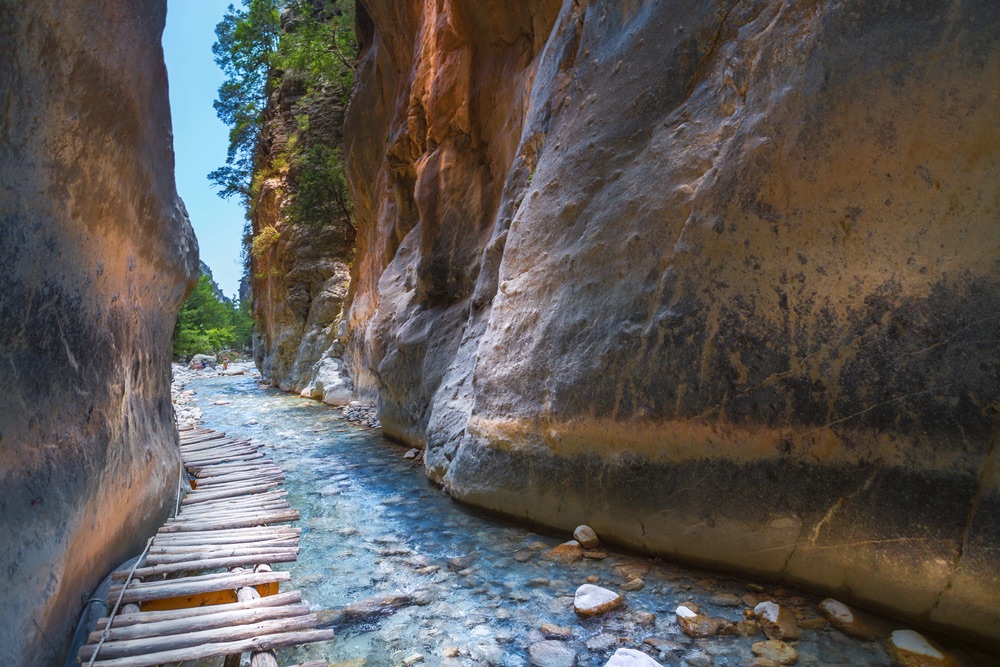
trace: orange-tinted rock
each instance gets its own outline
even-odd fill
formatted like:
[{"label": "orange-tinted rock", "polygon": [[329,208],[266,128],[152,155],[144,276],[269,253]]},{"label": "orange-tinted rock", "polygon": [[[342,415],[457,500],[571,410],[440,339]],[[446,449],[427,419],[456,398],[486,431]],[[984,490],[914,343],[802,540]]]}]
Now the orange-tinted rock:
[{"label": "orange-tinted rock", "polygon": [[566,564],[575,563],[583,558],[583,550],[579,543],[573,540],[560,544],[543,554],[543,557]]},{"label": "orange-tinted rock", "polygon": [[580,617],[589,617],[603,614],[621,608],[624,604],[624,598],[610,590],[589,584],[584,584],[577,589],[574,600],[574,610]]},{"label": "orange-tinted rock", "polygon": [[708,617],[698,612],[694,605],[688,604],[678,605],[675,612],[678,623],[684,633],[692,637],[701,638],[714,636],[720,634],[733,634],[736,630],[732,623],[723,619]]},{"label": "orange-tinted rock", "polygon": [[35,0],[0,3],[0,91],[0,364],[3,380],[0,408],[0,561],[3,565],[3,602],[0,606],[0,665],[29,666],[61,664],[85,596],[94,590],[108,571],[139,551],[174,504],[179,462],[170,398],[171,336],[177,309],[198,276],[197,245],[175,186],[167,80],[160,43],[167,2]]},{"label": "orange-tinted rock", "polygon": [[502,2],[367,0],[360,14],[363,47],[346,135],[348,170],[359,230],[347,356],[358,388],[378,392],[386,434],[425,448],[427,473],[462,501],[569,531],[584,519],[601,528],[601,538],[654,552],[808,583],[813,589],[852,591],[857,598],[940,626],[1000,640],[1000,588],[986,585],[998,570],[1000,485],[987,467],[995,419],[990,397],[1000,395],[1000,349],[982,342],[1000,339],[1000,283],[996,247],[1000,136],[990,95],[1000,74],[995,3],[927,4],[909,10],[887,2],[822,5],[765,0],[737,4]]},{"label": "orange-tinted rock", "polygon": [[819,603],[819,609],[832,625],[843,633],[862,639],[869,640],[875,638],[875,631],[851,609],[838,601],[828,598]]},{"label": "orange-tinted rock", "polygon": [[796,618],[789,610],[771,601],[766,601],[758,604],[754,609],[756,617],[765,633],[770,639],[783,640],[798,640],[800,633]]}]

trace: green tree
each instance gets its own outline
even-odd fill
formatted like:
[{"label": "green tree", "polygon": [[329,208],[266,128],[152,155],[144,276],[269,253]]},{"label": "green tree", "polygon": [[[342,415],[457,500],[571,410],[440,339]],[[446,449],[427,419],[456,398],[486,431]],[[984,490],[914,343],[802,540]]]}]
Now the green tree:
[{"label": "green tree", "polygon": [[226,164],[209,174],[209,179],[220,188],[220,196],[224,198],[238,196],[249,208],[253,170],[263,125],[268,93],[268,82],[280,36],[280,0],[243,0],[243,7],[238,10],[231,4],[216,30],[217,41],[212,48],[216,63],[226,76],[214,105],[219,118],[230,127],[229,142]]},{"label": "green tree", "polygon": [[185,359],[200,353],[218,353],[225,349],[249,350],[252,333],[252,322],[249,312],[249,304],[242,302],[237,306],[229,301],[220,301],[215,295],[211,278],[207,275],[201,275],[197,286],[182,306],[179,312],[173,335],[173,354],[176,359]]}]

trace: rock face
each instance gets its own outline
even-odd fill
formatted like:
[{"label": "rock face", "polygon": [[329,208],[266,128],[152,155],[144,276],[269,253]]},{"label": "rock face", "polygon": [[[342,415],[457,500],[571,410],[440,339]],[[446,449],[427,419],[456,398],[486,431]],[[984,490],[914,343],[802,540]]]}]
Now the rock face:
[{"label": "rock face", "polygon": [[198,276],[197,246],[182,204],[175,192],[166,74],[160,43],[166,8],[164,0],[139,4],[123,0],[14,3],[0,0],[0,89],[4,103],[0,108],[0,358],[5,380],[0,396],[0,552],[4,585],[1,619],[0,665],[61,665],[85,593],[92,591],[110,568],[139,551],[173,504],[179,464],[170,399],[170,339],[178,306]]},{"label": "rock face", "polygon": [[602,538],[682,560],[773,576],[969,635],[1000,639],[1000,483],[995,450],[1000,390],[998,247],[1000,140],[993,95],[1000,72],[1000,7],[987,0],[903,7],[887,1],[789,5],[775,0],[662,3],[539,0],[510,2],[364,0],[358,20],[362,51],[346,133],[349,180],[359,229],[346,360],[359,391],[377,393],[385,433],[424,450],[427,473],[460,500],[568,531],[585,520]]},{"label": "rock face", "polygon": [[[298,74],[288,70],[272,93],[268,105],[269,117],[263,137],[264,153],[263,164],[270,166],[257,174],[261,179],[252,210],[252,230],[256,240],[251,260],[255,361],[264,378],[286,391],[292,391],[336,405],[347,404],[355,395],[342,361],[343,347],[339,339],[349,283],[349,264],[353,258],[355,231],[344,214],[296,225],[288,218],[288,194],[297,174],[288,166],[291,137],[302,151],[316,145],[339,146],[343,141],[344,93],[339,88],[305,97]],[[310,131],[299,137],[296,115],[310,118]]]}]

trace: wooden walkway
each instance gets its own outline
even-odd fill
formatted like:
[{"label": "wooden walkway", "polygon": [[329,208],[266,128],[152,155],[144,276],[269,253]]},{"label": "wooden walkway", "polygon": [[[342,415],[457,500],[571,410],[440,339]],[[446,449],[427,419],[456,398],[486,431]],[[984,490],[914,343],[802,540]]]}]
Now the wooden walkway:
[{"label": "wooden walkway", "polygon": [[[194,488],[180,503],[180,512],[161,527],[132,572],[114,573],[119,583],[110,588],[111,618],[102,618],[78,654],[79,663],[96,667],[149,667],[224,655],[226,667],[240,664],[240,654],[250,651],[252,667],[276,666],[273,649],[333,639],[333,630],[317,629],[318,621],[297,591],[278,593],[279,583],[291,581],[289,572],[272,571],[269,565],[296,560],[301,529],[283,525],[300,517],[286,502],[282,470],[247,440],[236,440],[211,430],[191,429],[180,431],[181,458]],[[299,667],[326,667],[322,660]]]}]

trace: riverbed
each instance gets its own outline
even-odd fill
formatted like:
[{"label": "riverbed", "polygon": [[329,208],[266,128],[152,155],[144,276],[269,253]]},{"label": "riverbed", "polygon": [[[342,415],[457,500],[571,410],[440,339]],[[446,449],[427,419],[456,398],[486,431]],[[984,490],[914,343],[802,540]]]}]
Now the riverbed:
[{"label": "riverbed", "polygon": [[[800,665],[892,665],[883,641],[861,641],[831,628],[816,610],[821,599],[789,588],[697,571],[601,547],[575,563],[561,563],[546,556],[546,552],[572,536],[543,534],[476,513],[456,503],[428,482],[419,463],[403,458],[407,450],[383,438],[380,431],[351,424],[330,406],[261,386],[251,375],[197,379],[188,385],[206,427],[255,440],[284,468],[290,504],[300,511],[303,533],[298,561],[287,566],[308,602],[337,633],[335,641],[278,652],[283,666],[322,658],[335,665],[367,666],[398,665],[500,665],[514,667],[540,663],[547,654],[582,667],[603,666],[617,648],[641,649],[665,665],[751,665],[755,658],[751,646],[767,637],[717,636],[695,639],[681,632],[674,611],[680,603],[695,602],[703,614],[736,622],[759,601],[774,600],[794,612],[803,628],[795,647]],[[625,608],[600,617],[582,620],[573,612],[573,593],[586,582],[619,592],[627,599]],[[905,626],[868,618],[882,633]]]}]

